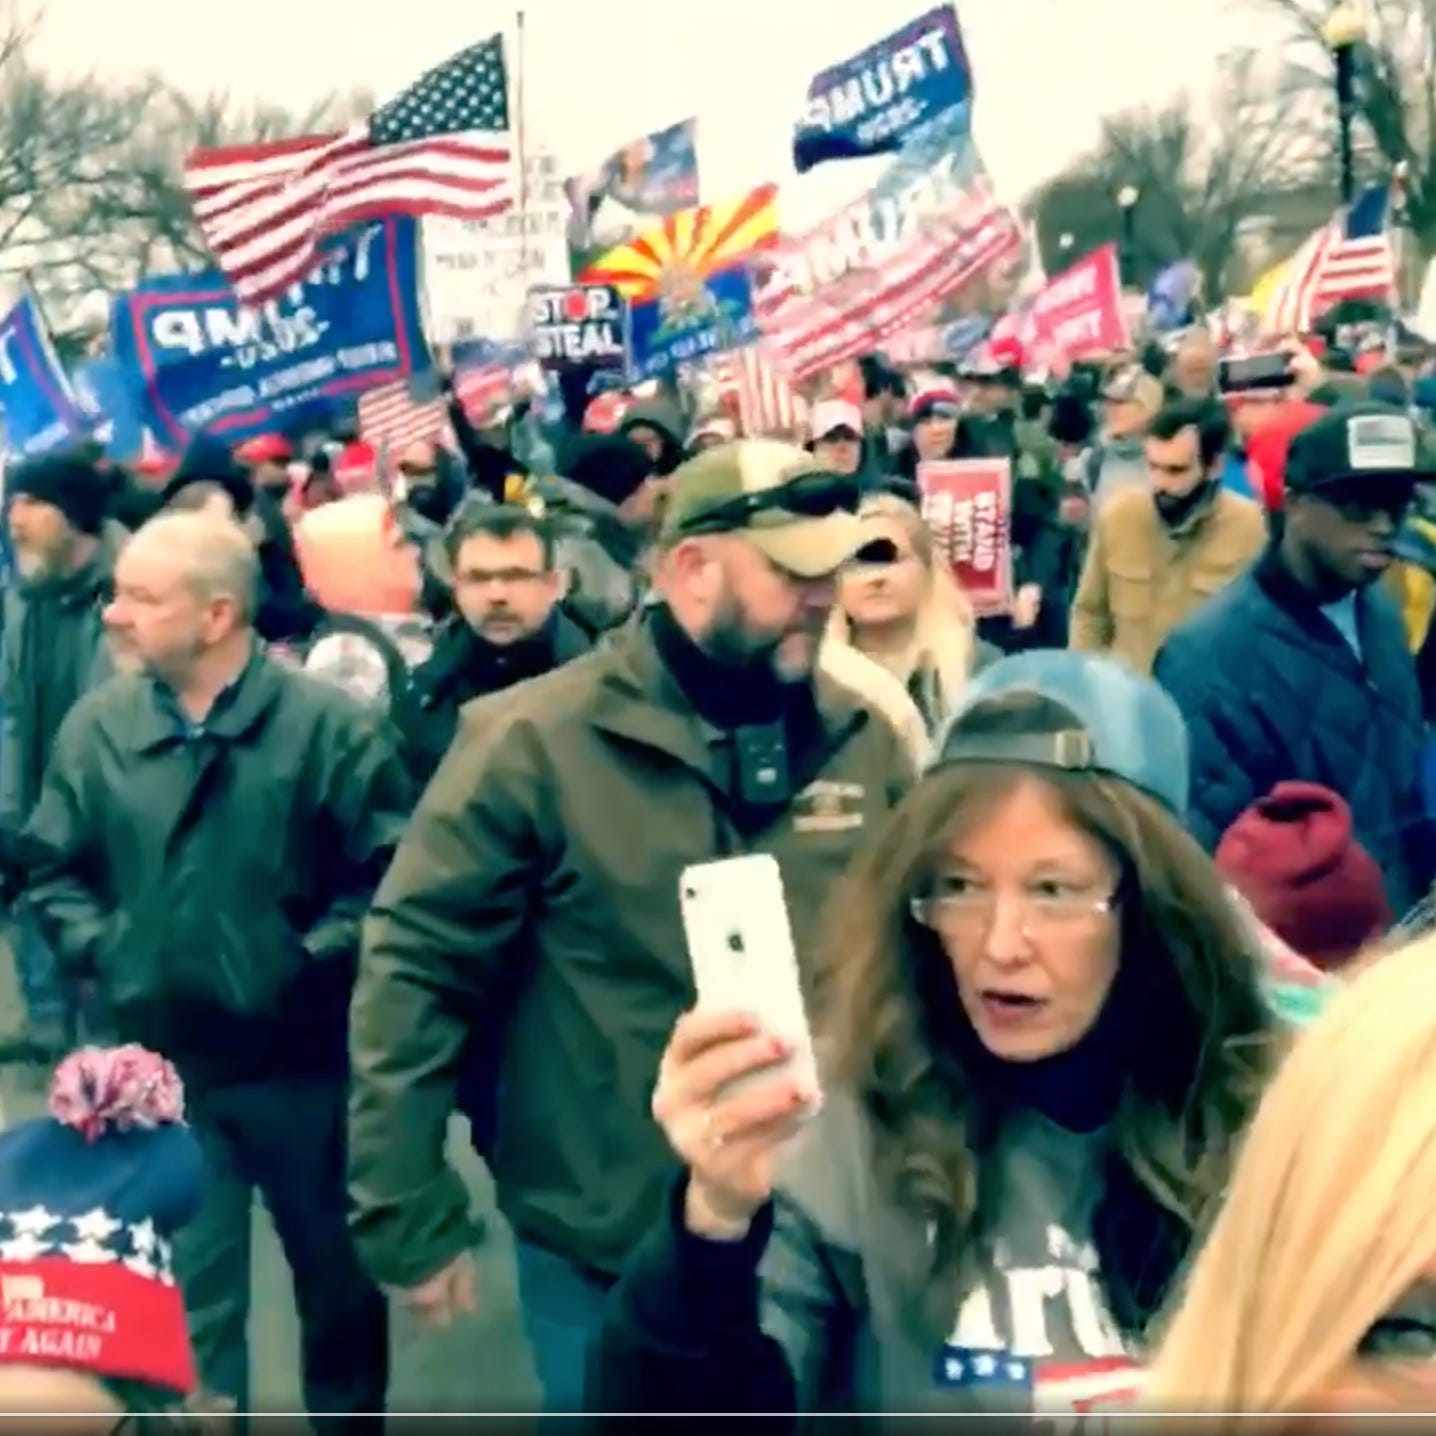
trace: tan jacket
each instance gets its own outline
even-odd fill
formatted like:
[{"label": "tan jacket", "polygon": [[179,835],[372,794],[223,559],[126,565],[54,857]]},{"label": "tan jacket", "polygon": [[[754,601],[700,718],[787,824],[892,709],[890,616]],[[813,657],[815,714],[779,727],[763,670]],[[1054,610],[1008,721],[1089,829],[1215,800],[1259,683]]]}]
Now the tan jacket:
[{"label": "tan jacket", "polygon": [[901,681],[880,664],[849,644],[829,639],[823,643],[819,656],[819,670],[839,684],[850,690],[888,721],[912,757],[914,770],[922,770],[931,758],[932,742],[921,712]]},{"label": "tan jacket", "polygon": [[1117,492],[1098,512],[1072,610],[1069,645],[1073,650],[1109,652],[1145,674],[1150,672],[1157,652],[1171,630],[1249,566],[1265,547],[1268,530],[1259,504],[1221,488],[1211,503],[1174,530],[1161,522],[1148,488]]}]

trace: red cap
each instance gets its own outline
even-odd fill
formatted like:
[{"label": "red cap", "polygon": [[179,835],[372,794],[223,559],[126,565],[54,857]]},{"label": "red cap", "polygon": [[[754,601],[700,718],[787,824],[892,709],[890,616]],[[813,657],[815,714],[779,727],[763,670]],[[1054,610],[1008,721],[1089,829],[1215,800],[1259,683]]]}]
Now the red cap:
[{"label": "red cap", "polygon": [[267,463],[286,463],[292,460],[293,452],[289,442],[281,435],[271,433],[259,435],[241,444],[235,451],[237,459],[242,463],[252,465]]},{"label": "red cap", "polygon": [[990,356],[995,365],[1002,370],[1012,369],[1021,370],[1024,366],[1024,351],[1021,343],[1015,335],[990,339],[988,346]]},{"label": "red cap", "polygon": [[1250,902],[1260,920],[1303,957],[1326,969],[1341,965],[1389,928],[1393,921],[1379,866],[1354,838],[1350,810],[1341,796],[1315,783],[1281,782],[1238,817],[1221,839],[1215,857],[1217,867]]},{"label": "red cap", "polygon": [[616,432],[632,402],[627,394],[620,392],[606,392],[595,396],[588,405],[583,416],[582,427],[585,432],[608,434]]}]

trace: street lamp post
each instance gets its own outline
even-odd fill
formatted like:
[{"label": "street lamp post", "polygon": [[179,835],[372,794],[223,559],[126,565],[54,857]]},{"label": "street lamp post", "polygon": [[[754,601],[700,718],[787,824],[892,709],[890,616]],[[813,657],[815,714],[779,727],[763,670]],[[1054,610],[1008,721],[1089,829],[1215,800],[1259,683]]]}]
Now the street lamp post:
[{"label": "street lamp post", "polygon": [[1121,188],[1116,197],[1121,216],[1121,245],[1119,253],[1119,267],[1124,284],[1135,284],[1135,208],[1141,195],[1134,185],[1128,184]]},{"label": "street lamp post", "polygon": [[1323,38],[1333,57],[1337,108],[1341,198],[1343,205],[1351,205],[1355,189],[1352,131],[1355,114],[1355,62],[1357,49],[1367,36],[1364,12],[1357,0],[1341,0],[1331,11],[1323,27]]}]

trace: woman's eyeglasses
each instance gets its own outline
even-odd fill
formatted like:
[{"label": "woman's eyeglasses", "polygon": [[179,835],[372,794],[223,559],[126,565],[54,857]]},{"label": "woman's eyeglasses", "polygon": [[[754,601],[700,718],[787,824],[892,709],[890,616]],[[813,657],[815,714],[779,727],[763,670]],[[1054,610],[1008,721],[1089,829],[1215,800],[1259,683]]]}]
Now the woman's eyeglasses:
[{"label": "woman's eyeglasses", "polygon": [[[1022,931],[1029,935],[1071,928],[1113,913],[1119,896],[1117,889],[1076,885],[1050,879],[1032,885],[1018,898]],[[969,933],[989,930],[996,917],[1000,895],[993,890],[964,878],[947,877],[936,882],[928,894],[911,899],[911,912],[916,921],[934,930]]]}]

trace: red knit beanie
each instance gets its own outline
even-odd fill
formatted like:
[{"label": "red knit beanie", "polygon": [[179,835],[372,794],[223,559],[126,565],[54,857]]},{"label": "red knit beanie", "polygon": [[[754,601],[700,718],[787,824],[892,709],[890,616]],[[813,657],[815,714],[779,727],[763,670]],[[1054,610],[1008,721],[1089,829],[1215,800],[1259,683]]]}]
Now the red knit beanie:
[{"label": "red knit beanie", "polygon": [[1340,795],[1313,783],[1290,781],[1277,784],[1269,794],[1246,809],[1223,835],[1214,858],[1220,871],[1248,899],[1260,919],[1299,954],[1325,969],[1340,966],[1393,923],[1379,867],[1354,838],[1350,810]]}]

